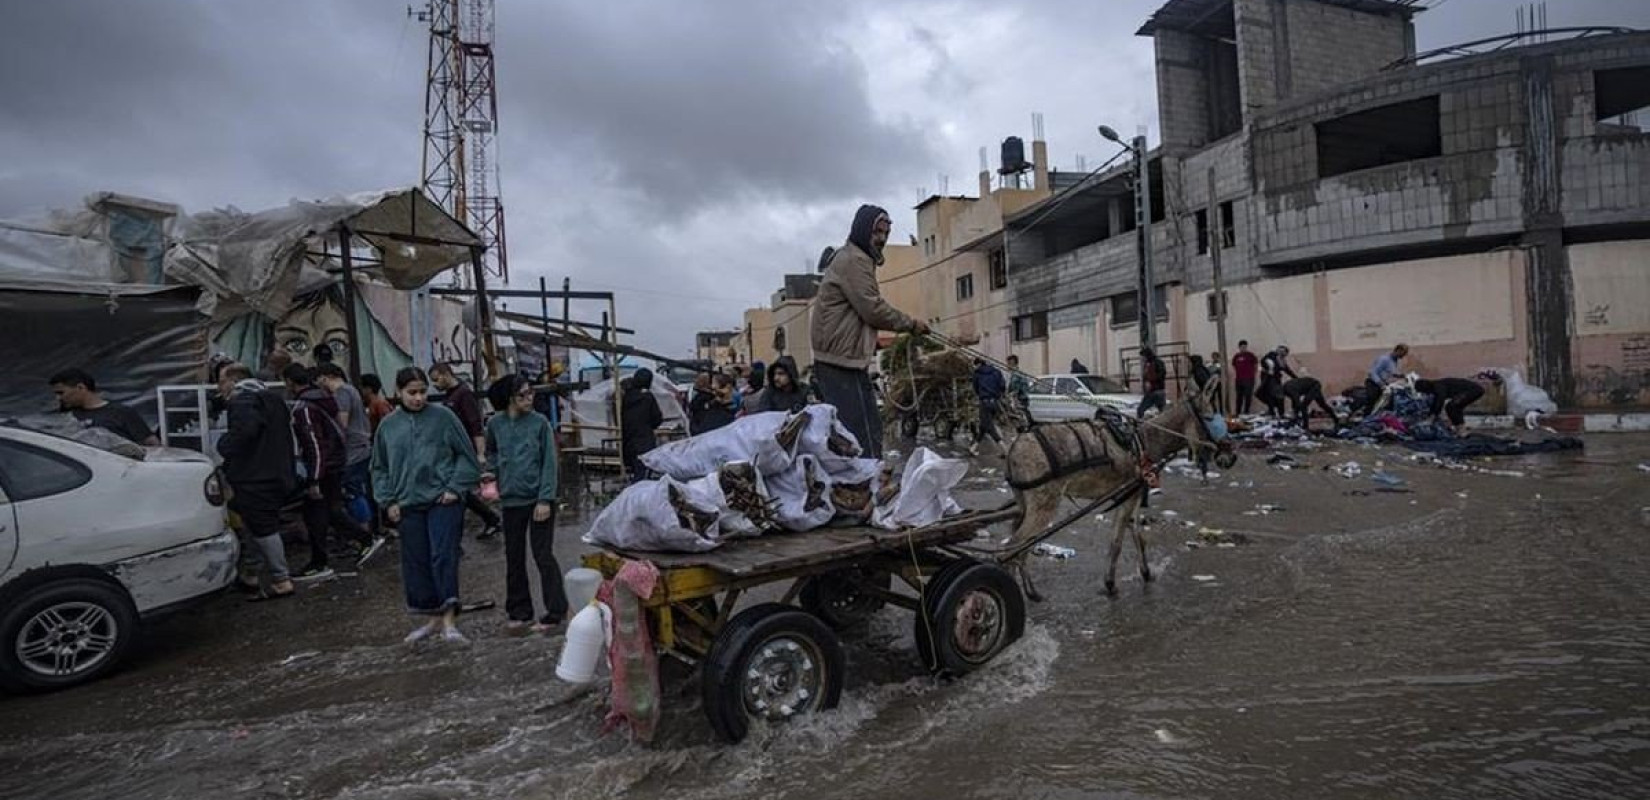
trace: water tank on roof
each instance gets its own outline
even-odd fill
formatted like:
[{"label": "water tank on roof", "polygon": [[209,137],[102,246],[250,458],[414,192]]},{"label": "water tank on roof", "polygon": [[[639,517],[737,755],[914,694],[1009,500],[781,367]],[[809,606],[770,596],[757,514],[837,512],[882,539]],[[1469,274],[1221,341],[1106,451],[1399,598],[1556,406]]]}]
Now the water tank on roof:
[{"label": "water tank on roof", "polygon": [[1025,148],[1023,140],[1019,137],[1011,136],[1003,141],[1001,147],[1001,164],[999,174],[1011,174],[1021,172],[1032,167],[1025,159]]}]

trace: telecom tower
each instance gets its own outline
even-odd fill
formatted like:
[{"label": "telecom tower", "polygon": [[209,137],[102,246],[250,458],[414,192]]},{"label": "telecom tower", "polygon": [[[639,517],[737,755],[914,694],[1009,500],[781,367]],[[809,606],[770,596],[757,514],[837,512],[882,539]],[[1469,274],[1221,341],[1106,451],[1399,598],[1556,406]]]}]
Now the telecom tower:
[{"label": "telecom tower", "polygon": [[[493,47],[494,31],[494,0],[430,0],[421,12],[409,8],[409,14],[429,24],[429,35],[421,185],[432,200],[468,226],[486,247],[483,263],[488,277],[508,282],[503,204],[500,197],[495,141],[497,126],[497,93]],[[467,270],[455,270],[461,285],[471,281]]]}]

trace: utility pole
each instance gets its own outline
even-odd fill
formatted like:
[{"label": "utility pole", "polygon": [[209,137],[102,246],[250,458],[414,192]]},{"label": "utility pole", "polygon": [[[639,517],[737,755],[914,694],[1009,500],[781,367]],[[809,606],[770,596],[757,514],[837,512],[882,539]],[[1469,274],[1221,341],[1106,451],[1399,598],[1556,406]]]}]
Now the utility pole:
[{"label": "utility pole", "polygon": [[1149,169],[1145,135],[1138,135],[1131,141],[1134,163],[1134,193],[1137,247],[1139,270],[1138,282],[1139,316],[1139,337],[1141,346],[1155,349],[1154,323],[1155,317],[1155,283],[1152,260],[1151,225],[1151,195],[1149,183]]},{"label": "utility pole", "polygon": [[1225,384],[1219,394],[1222,415],[1229,414],[1229,391],[1226,387],[1233,384],[1224,380],[1227,373],[1226,364],[1230,364],[1230,355],[1227,349],[1227,334],[1226,325],[1227,305],[1222,276],[1222,260],[1221,249],[1224,245],[1224,234],[1222,222],[1218,216],[1219,206],[1216,195],[1216,176],[1214,167],[1210,167],[1207,174],[1208,184],[1206,233],[1212,262],[1212,273],[1217,335],[1217,347],[1223,363],[1218,365]]}]

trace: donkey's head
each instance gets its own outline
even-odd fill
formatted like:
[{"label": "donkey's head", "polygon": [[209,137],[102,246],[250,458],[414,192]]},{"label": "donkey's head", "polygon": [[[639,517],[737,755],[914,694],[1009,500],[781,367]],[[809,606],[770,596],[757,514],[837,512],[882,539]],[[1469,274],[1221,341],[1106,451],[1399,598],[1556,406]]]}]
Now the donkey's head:
[{"label": "donkey's head", "polygon": [[1194,460],[1204,464],[1210,457],[1223,469],[1229,469],[1236,461],[1236,451],[1230,439],[1225,418],[1213,400],[1218,391],[1218,382],[1210,379],[1202,389],[1189,392],[1176,404],[1184,409],[1182,413],[1162,415],[1167,418],[1172,416],[1179,423],[1176,432],[1183,437]]}]

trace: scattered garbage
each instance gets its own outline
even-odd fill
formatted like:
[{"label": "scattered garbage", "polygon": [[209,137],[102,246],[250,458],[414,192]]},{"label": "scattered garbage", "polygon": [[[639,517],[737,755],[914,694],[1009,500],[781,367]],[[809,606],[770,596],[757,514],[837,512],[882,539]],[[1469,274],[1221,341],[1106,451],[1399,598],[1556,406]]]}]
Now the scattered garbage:
[{"label": "scattered garbage", "polygon": [[1176,737],[1165,729],[1155,729],[1154,734],[1160,743],[1171,744],[1181,741]]},{"label": "scattered garbage", "polygon": [[1362,473],[1362,466],[1356,461],[1348,461],[1343,463],[1327,466],[1325,469],[1333,472],[1347,479],[1353,479],[1359,477]]},{"label": "scattered garbage", "polygon": [[1037,555],[1048,557],[1057,560],[1065,560],[1075,557],[1078,552],[1074,549],[1060,546],[1044,542],[1037,545],[1033,548],[1033,552]]},{"label": "scattered garbage", "polygon": [[1514,470],[1502,470],[1496,469],[1476,468],[1474,471],[1484,474],[1505,477],[1513,477],[1520,478],[1525,477],[1525,472]]},{"label": "scattered garbage", "polygon": [[1299,468],[1300,466],[1297,460],[1291,456],[1285,453],[1275,453],[1267,459],[1267,463],[1277,469],[1285,471]]},{"label": "scattered garbage", "polygon": [[1371,474],[1371,480],[1388,487],[1397,487],[1404,486],[1406,482],[1401,478],[1388,472],[1379,470]]},{"label": "scattered garbage", "polygon": [[1200,574],[1195,574],[1191,576],[1194,581],[1205,583],[1216,581],[1217,579],[1216,575]]},{"label": "scattered garbage", "polygon": [[1284,507],[1272,504],[1256,504],[1255,509],[1260,515],[1268,515],[1286,510]]},{"label": "scattered garbage", "polygon": [[319,651],[303,651],[289,656],[281,662],[281,666],[288,666],[317,657],[321,655]]},{"label": "scattered garbage", "polygon": [[1178,516],[1178,512],[1171,510],[1165,510],[1161,512],[1161,516],[1163,517],[1172,519]]},{"label": "scattered garbage", "polygon": [[1644,462],[1637,465],[1638,470],[1643,472],[1650,473],[1650,462]]},{"label": "scattered garbage", "polygon": [[1454,494],[1459,498],[1464,499],[1468,499],[1468,492],[1464,491],[1459,491]]}]

